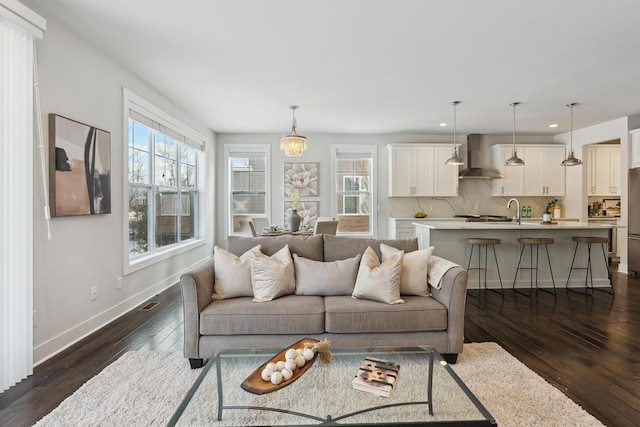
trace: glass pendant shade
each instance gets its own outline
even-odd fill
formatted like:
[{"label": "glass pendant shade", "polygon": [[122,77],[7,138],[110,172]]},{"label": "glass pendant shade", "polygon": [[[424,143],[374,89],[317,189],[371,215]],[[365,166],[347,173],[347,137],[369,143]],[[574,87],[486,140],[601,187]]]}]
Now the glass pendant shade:
[{"label": "glass pendant shade", "polygon": [[524,166],[525,162],[520,158],[519,158],[517,154],[517,150],[515,145],[516,141],[515,122],[515,109],[519,102],[515,102],[509,105],[513,107],[513,141],[512,156],[504,162],[504,165],[509,166]]},{"label": "glass pendant shade", "polygon": [[289,134],[280,138],[280,148],[284,153],[285,156],[292,157],[296,157],[301,156],[303,152],[307,149],[307,137],[297,134],[296,129],[297,124],[295,117],[295,111],[299,106],[291,106],[289,107],[292,111],[293,117],[291,130]]},{"label": "glass pendant shade", "polygon": [[582,160],[575,157],[572,141],[573,131],[573,108],[577,103],[566,104],[571,110],[571,116],[570,139],[570,148],[568,156],[561,164],[563,166],[575,166],[583,164]]},{"label": "glass pendant shade", "polygon": [[456,166],[463,165],[464,161],[460,158],[456,144],[456,129],[457,125],[456,120],[456,108],[460,101],[455,101],[451,103],[454,107],[454,125],[453,144],[452,157],[445,161],[445,165]]}]

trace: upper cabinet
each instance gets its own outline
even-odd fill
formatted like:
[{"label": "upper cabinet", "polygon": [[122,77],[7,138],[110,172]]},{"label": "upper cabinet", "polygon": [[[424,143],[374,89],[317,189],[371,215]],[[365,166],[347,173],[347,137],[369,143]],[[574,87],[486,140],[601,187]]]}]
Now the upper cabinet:
[{"label": "upper cabinet", "polygon": [[600,145],[593,145],[588,148],[588,184],[587,192],[589,196],[621,196],[620,179],[621,158],[619,145],[605,144]]},{"label": "upper cabinet", "polygon": [[458,196],[458,166],[451,166],[445,165],[445,161],[451,157],[451,146],[445,146],[441,144],[390,144],[387,146],[389,157],[389,174],[388,191],[390,197],[421,197],[444,196]]},{"label": "upper cabinet", "polygon": [[524,166],[505,166],[504,161],[511,157],[513,145],[498,145],[491,146],[493,157],[493,167],[502,174],[504,178],[492,180],[492,195],[497,196],[552,196],[556,197],[565,195],[565,171],[561,164],[565,157],[565,147],[558,145],[542,145],[538,144],[516,145],[518,156],[526,162]]},{"label": "upper cabinet", "polygon": [[640,167],[640,129],[635,129],[630,131],[631,135],[631,168]]}]

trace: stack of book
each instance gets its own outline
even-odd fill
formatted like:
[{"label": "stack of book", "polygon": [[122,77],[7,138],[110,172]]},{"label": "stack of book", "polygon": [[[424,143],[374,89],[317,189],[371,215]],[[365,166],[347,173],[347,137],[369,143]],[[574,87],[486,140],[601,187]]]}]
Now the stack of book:
[{"label": "stack of book", "polygon": [[356,390],[373,394],[377,396],[385,397],[389,397],[397,382],[400,366],[397,362],[369,357],[366,357],[360,368],[358,370],[356,375],[352,381],[352,388]]}]

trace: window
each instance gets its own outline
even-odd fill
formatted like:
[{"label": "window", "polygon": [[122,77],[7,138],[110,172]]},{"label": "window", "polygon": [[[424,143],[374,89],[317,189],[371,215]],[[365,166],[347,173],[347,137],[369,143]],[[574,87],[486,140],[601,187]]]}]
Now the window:
[{"label": "window", "polygon": [[188,130],[171,118],[130,93],[125,92],[125,105],[127,113],[128,138],[128,165],[127,172],[128,216],[127,248],[129,264],[167,250],[181,247],[194,241],[199,238],[200,224],[200,204],[201,194],[199,182],[201,178],[198,166],[203,155],[203,138]]},{"label": "window", "polygon": [[225,155],[228,171],[227,175],[228,179],[228,226],[229,234],[249,234],[248,221],[253,217],[263,217],[270,218],[270,197],[269,193],[270,173],[269,169],[270,159],[270,144],[240,144],[238,145],[225,145]]},{"label": "window", "polygon": [[374,235],[374,226],[375,222],[373,205],[375,206],[374,196],[375,178],[374,173],[376,146],[348,145],[332,145],[334,187],[336,191],[336,197],[332,203],[333,209],[338,219],[338,234]]}]

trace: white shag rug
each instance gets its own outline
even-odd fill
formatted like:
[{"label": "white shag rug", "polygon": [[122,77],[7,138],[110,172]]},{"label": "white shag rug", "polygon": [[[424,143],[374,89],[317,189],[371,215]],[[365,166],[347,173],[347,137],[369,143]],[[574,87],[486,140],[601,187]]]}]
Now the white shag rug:
[{"label": "white shag rug", "polygon": [[[188,361],[179,353],[136,351],[127,353],[85,384],[37,423],[37,427],[62,426],[165,426],[201,370],[190,370]],[[466,344],[453,369],[496,420],[499,426],[603,426],[600,422],[495,343]],[[203,397],[212,402],[198,414],[186,413],[188,421],[179,425],[246,425],[249,419],[265,425],[283,420],[280,414],[252,410],[250,416],[239,410],[226,410],[220,424],[207,419],[215,410],[217,399],[213,383],[201,386]],[[294,389],[293,385],[274,393],[256,397],[237,388],[241,396],[262,399],[266,396],[276,396],[280,399],[286,398],[283,392]],[[402,388],[402,366],[398,390],[394,390],[392,397],[408,391]],[[309,369],[295,384],[304,384],[305,377],[313,375],[313,369]],[[370,399],[368,395],[348,390],[362,399]],[[434,406],[438,387],[434,384]],[[351,372],[354,368],[348,365],[345,372]],[[311,422],[297,417],[299,423]],[[340,368],[332,363],[332,372]],[[382,400],[380,404],[388,403],[382,398],[372,398]],[[347,418],[346,422],[357,420]],[[215,375],[212,369],[210,377]],[[224,403],[231,404],[230,399]]]}]

